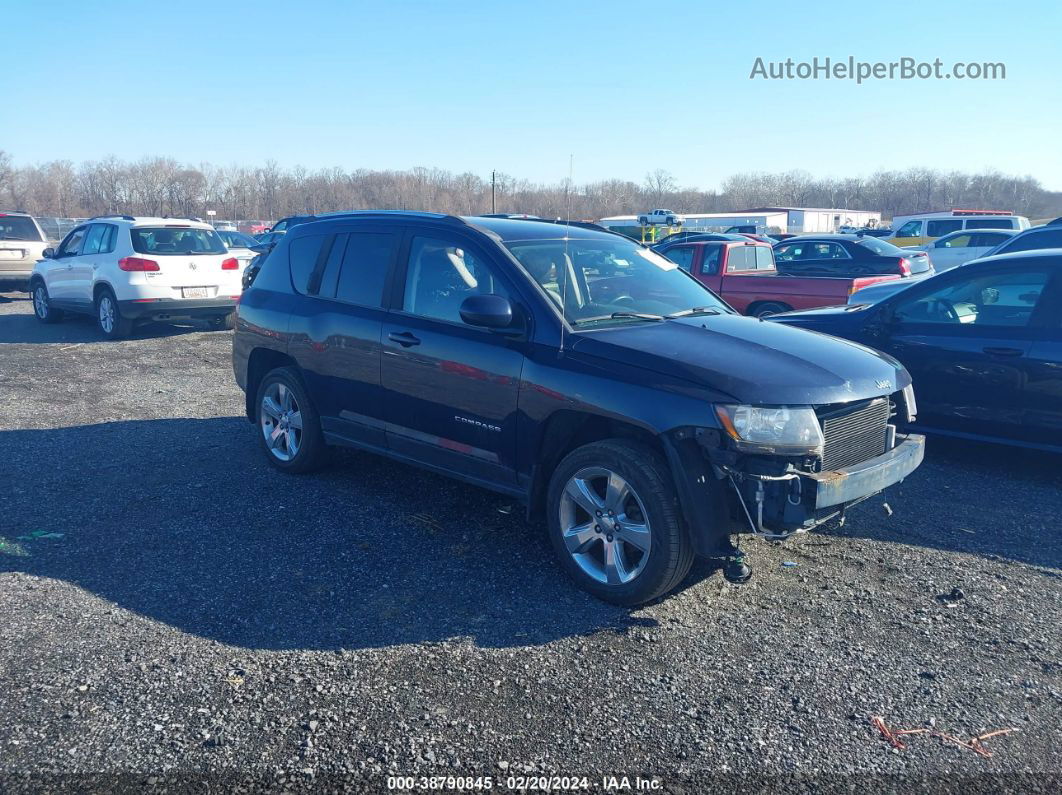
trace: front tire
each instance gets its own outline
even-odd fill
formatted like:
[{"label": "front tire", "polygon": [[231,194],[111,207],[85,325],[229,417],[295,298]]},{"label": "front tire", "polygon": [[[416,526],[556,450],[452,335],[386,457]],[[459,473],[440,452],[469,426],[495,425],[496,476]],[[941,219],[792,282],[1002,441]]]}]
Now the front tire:
[{"label": "front tire", "polygon": [[259,386],[256,402],[256,419],[259,441],[270,463],[279,470],[294,473],[305,473],[319,469],[328,463],[329,450],[324,440],[319,417],[296,369],[283,366],[268,373]]},{"label": "front tire", "polygon": [[588,444],[570,453],[555,470],[546,496],[550,539],[562,567],[580,587],[603,600],[625,606],[634,606],[656,599],[676,587],[688,573],[693,561],[693,547],[682,517],[670,470],[656,449],[641,443],[615,439]]},{"label": "front tire", "polygon": [[63,310],[55,309],[51,304],[50,298],[45,284],[41,281],[37,281],[32,284],[30,288],[34,309],[34,313],[38,320],[47,324],[56,323],[62,320],[64,315]]},{"label": "front tire", "polygon": [[99,293],[96,300],[96,314],[97,324],[104,337],[111,340],[121,339],[129,336],[133,328],[133,323],[131,319],[123,317],[114,293],[110,288],[103,288]]}]

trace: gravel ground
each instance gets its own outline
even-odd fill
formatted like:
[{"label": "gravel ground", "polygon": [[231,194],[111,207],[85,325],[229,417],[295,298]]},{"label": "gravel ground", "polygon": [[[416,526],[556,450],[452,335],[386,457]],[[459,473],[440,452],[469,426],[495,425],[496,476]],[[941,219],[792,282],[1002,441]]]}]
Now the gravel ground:
[{"label": "gravel ground", "polygon": [[[257,447],[230,370],[230,334],[191,327],[150,326],[126,342],[103,342],[87,319],[41,327],[22,294],[6,294],[0,307],[0,789],[174,785],[232,787],[385,789],[387,775],[491,776],[500,791],[512,775],[588,776],[590,790],[603,791],[607,775],[652,778],[668,792],[829,786],[892,789],[912,780],[966,790],[1057,788],[1062,744],[1062,582],[1062,460],[1054,456],[932,439],[923,468],[889,495],[895,516],[866,503],[836,527],[779,545],[745,540],[756,573],[752,582],[736,588],[702,565],[672,597],[634,612],[605,605],[576,590],[554,566],[544,533],[492,494],[368,455],[345,453],[326,474],[293,478],[270,469]],[[925,727],[967,738],[1005,727],[1019,731],[985,741],[992,758],[931,736],[914,736],[894,750],[869,721],[876,714],[894,728]]]}]

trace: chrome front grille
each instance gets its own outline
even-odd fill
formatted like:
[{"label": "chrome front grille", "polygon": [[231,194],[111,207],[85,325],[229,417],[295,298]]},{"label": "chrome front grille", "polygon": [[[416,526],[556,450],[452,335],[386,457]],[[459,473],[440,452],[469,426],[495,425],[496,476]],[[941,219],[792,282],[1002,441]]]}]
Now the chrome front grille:
[{"label": "chrome front grille", "polygon": [[857,464],[883,454],[886,448],[887,428],[890,415],[890,407],[888,398],[883,397],[850,405],[835,407],[823,407],[817,411],[822,426],[824,445],[822,471],[834,470]]}]

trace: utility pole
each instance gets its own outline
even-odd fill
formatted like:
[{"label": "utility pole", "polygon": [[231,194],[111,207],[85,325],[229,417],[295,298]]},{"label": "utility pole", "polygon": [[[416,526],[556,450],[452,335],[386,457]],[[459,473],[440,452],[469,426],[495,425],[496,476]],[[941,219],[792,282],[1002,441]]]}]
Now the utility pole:
[{"label": "utility pole", "polygon": [[496,212],[496,172],[492,170],[491,181],[491,210],[492,214]]}]

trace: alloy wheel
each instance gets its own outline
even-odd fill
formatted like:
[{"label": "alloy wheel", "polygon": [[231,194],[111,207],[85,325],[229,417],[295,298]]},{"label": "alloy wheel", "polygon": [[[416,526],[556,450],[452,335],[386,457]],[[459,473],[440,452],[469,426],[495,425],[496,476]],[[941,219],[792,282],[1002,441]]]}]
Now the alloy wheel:
[{"label": "alloy wheel", "polygon": [[287,462],[293,460],[298,453],[302,443],[303,423],[301,411],[294,394],[288,386],[280,381],[269,384],[262,398],[260,416],[260,424],[266,445],[272,455],[281,461]]},{"label": "alloy wheel", "polygon": [[115,326],[115,308],[113,300],[107,295],[102,295],[99,300],[99,319],[100,325],[104,332],[108,334],[113,333]]},{"label": "alloy wheel", "polygon": [[34,309],[40,319],[47,319],[49,312],[48,298],[45,289],[43,285],[38,285],[35,289],[33,295]]},{"label": "alloy wheel", "polygon": [[651,529],[642,501],[628,482],[616,472],[600,467],[589,467],[576,472],[565,486],[560,503],[560,526],[565,547],[581,570],[596,581],[610,585],[622,585],[630,582],[642,574],[651,553]]}]

